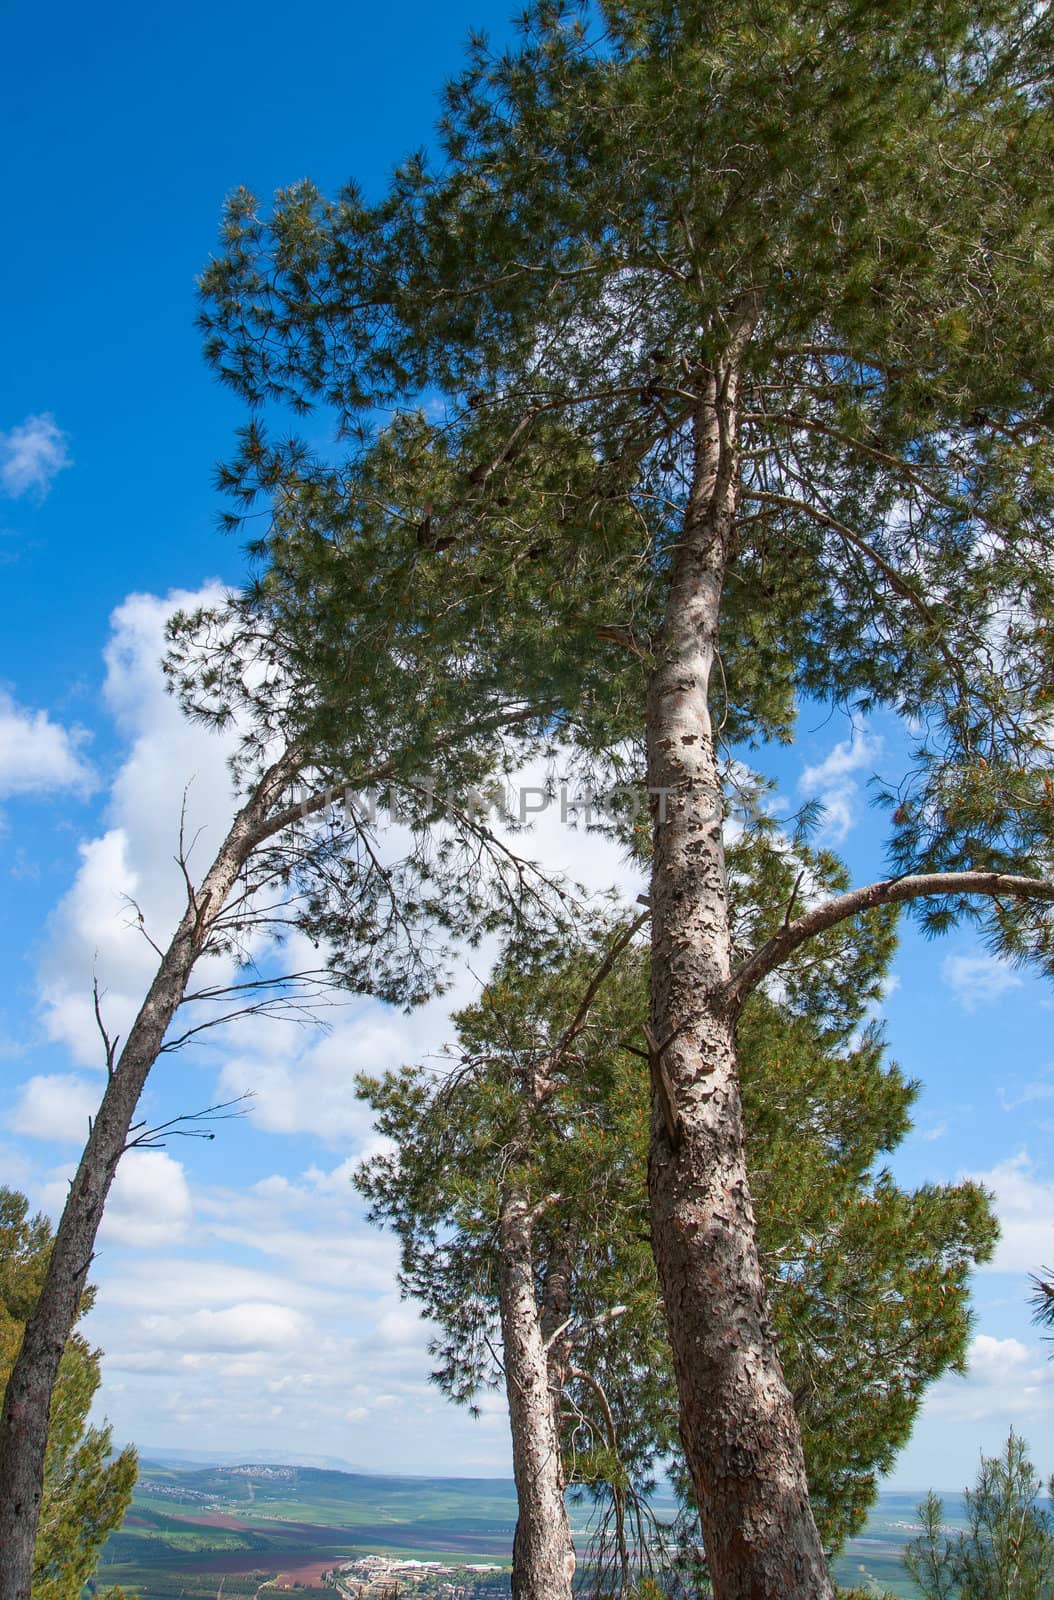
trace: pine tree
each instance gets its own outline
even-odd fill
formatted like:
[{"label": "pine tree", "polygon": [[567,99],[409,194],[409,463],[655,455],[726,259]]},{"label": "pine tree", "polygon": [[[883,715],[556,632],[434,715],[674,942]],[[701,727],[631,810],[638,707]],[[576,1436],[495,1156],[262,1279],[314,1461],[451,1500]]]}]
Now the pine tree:
[{"label": "pine tree", "polygon": [[[459,790],[503,771],[513,758],[523,711],[458,653],[413,651],[412,641],[370,632],[346,633],[345,660],[353,669],[342,700],[339,738],[321,726],[311,743],[294,718],[306,695],[295,651],[235,602],[229,609],[172,618],[168,672],[187,712],[214,726],[236,722],[242,735],[234,768],[241,803],[208,868],[197,876],[181,826],[175,857],[185,883],[184,911],[169,939],[144,927],[159,957],[154,976],[123,1042],[107,1031],[98,983],[94,1002],[107,1078],[7,1380],[0,1417],[0,1592],[5,1600],[29,1600],[35,1532],[44,1504],[48,1418],[63,1356],[81,1309],[98,1231],[118,1164],[128,1147],[152,1135],[132,1126],[143,1088],[160,1057],[233,1016],[303,1013],[333,985],[413,1005],[443,985],[445,949],[467,921],[478,936],[511,913],[527,927],[539,909],[559,913],[562,893],[494,836],[485,813],[448,807],[420,779],[422,764],[442,762]],[[251,959],[255,940],[279,940],[292,927],[326,950],[313,969],[262,977]],[[384,838],[390,816],[369,809],[369,789],[379,790],[399,820],[397,849]],[[235,960],[232,981],[190,980],[216,956]],[[433,709],[447,695],[460,713],[437,724]],[[462,704],[470,684],[473,707]]]},{"label": "pine tree", "polygon": [[1032,1290],[1030,1295],[1033,1321],[1038,1325],[1045,1328],[1054,1328],[1054,1276],[1049,1269],[1044,1268],[1041,1276],[1037,1274],[1031,1275]]},{"label": "pine tree", "polygon": [[[943,1529],[943,1502],[931,1491],[919,1509],[924,1531],[906,1550],[905,1566],[926,1600],[1049,1600],[1054,1594],[1054,1512],[1040,1503],[1040,1486],[1024,1440],[1011,1432],[1001,1457],[983,1457],[975,1487],[966,1491],[966,1530],[952,1535]],[[1054,1503],[1054,1479],[1048,1487],[1049,1500]]]},{"label": "pine tree", "polygon": [[[32,1600],[78,1600],[110,1532],[120,1525],[131,1498],[137,1467],[135,1452],[130,1447],[114,1455],[110,1428],[87,1426],[88,1413],[100,1381],[100,1354],[77,1332],[67,1339],[52,1400],[48,1431],[42,1506],[33,1561]],[[29,1217],[26,1197],[7,1188],[0,1188],[0,1392],[7,1385],[25,1322],[38,1298],[52,1241],[51,1230],[44,1216]],[[89,1308],[90,1292],[82,1299],[82,1312]]]},{"label": "pine tree", "polygon": [[[410,159],[378,207],[352,187],[328,203],[307,184],[280,195],[269,218],[242,192],[229,206],[222,254],[203,279],[208,353],[219,371],[258,410],[227,479],[245,506],[263,492],[275,508],[262,606],[297,629],[321,699],[339,704],[340,574],[359,507],[379,498],[375,457],[364,476],[356,437],[374,452],[377,417],[397,413],[381,441],[384,497],[405,603],[423,638],[454,626],[527,705],[545,706],[591,760],[612,767],[637,740],[653,822],[651,1231],[674,1354],[682,1432],[719,1600],[815,1600],[832,1592],[810,1506],[799,1426],[766,1314],[736,1062],[736,1020],[751,990],[801,944],[885,904],[913,903],[932,932],[974,915],[999,950],[1050,965],[1054,798],[1048,711],[1054,688],[1052,389],[1051,13],[1024,0],[895,0],[889,7],[606,0],[589,9],[537,0],[518,47],[500,59],[475,40],[465,73],[445,91],[441,165]],[[793,895],[743,961],[733,958],[725,861],[722,745],[789,737],[801,694],[856,708],[891,707],[918,731],[914,761],[888,793],[892,876],[803,909]],[[350,449],[340,460],[271,437],[259,408],[329,406]]]},{"label": "pine tree", "polygon": [[[437,1382],[457,1400],[471,1402],[480,1387],[504,1381],[509,1400],[520,1514],[514,1557],[514,1594],[532,1600],[569,1595],[573,1555],[562,1495],[569,1482],[596,1496],[604,1531],[593,1550],[594,1579],[623,1593],[650,1571],[654,1535],[645,1506],[658,1460],[679,1454],[675,1393],[647,1233],[648,1074],[639,1050],[648,1006],[645,950],[631,938],[636,924],[599,928],[570,955],[560,942],[503,962],[476,1003],[459,1014],[457,1055],[447,1074],[418,1066],[362,1085],[395,1149],[368,1162],[357,1178],[376,1219],[394,1227],[402,1244],[403,1286],[439,1324]],[[927,1384],[966,1359],[968,1266],[990,1254],[996,1232],[986,1199],[974,1185],[902,1191],[878,1162],[903,1136],[916,1087],[885,1063],[880,1034],[860,1023],[889,963],[889,928],[867,948],[842,938],[824,966],[788,969],[788,996],[780,1004],[757,992],[743,1012],[739,1038],[751,1178],[768,1297],[803,1434],[812,1500],[828,1555],[863,1524],[878,1482],[904,1444]],[[751,851],[744,847],[732,863],[742,883]]]}]

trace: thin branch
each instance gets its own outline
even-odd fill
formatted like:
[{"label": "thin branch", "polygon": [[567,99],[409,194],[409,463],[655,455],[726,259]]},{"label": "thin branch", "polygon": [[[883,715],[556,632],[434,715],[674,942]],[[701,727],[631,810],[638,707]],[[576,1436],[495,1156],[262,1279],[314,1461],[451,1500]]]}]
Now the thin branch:
[{"label": "thin branch", "polygon": [[198,913],[197,892],[189,871],[189,858],[204,829],[199,827],[188,850],[185,843],[186,812],[190,785],[189,780],[183,790],[180,813],[178,854],[175,859],[183,877],[186,889],[188,905],[197,917]]},{"label": "thin branch", "polygon": [[185,995],[180,1003],[184,1005],[194,1002],[227,998],[247,991],[280,988],[293,984],[313,982],[322,988],[340,987],[340,980],[330,973],[329,968],[322,967],[268,977],[260,977],[243,983],[205,988]]},{"label": "thin branch", "polygon": [[120,1036],[116,1035],[111,1039],[104,1024],[101,1011],[101,996],[98,982],[97,969],[93,961],[93,1004],[96,1023],[104,1045],[106,1065],[109,1079],[113,1077],[117,1048]]},{"label": "thin branch", "polygon": [[[255,1003],[231,1010],[192,1026],[176,1037],[165,1042],[157,1054],[172,1053],[180,1049],[192,1038],[201,1033],[244,1017],[263,1015],[288,1019],[302,1023],[313,1021],[322,1026],[316,1014],[319,1005],[336,1006],[339,1002],[332,1000],[323,1002],[317,993],[295,999],[287,995],[273,995]],[[334,983],[333,988],[341,987],[340,983]]]},{"label": "thin branch", "polygon": [[560,1040],[549,1063],[550,1072],[555,1071],[573,1042],[584,1027],[594,1000],[622,954],[636,934],[650,918],[650,909],[639,914],[617,937],[596,970],[585,991],[572,1021]]},{"label": "thin branch", "polygon": [[[120,897],[135,914],[135,921],[134,925],[160,959],[164,959],[165,953],[152,937],[147,930],[145,916],[141,908],[131,895],[124,894]],[[133,924],[130,922],[125,925],[132,928]]]},{"label": "thin branch", "polygon": [[254,1091],[249,1091],[231,1100],[213,1104],[196,1113],[182,1114],[152,1128],[142,1122],[130,1126],[129,1133],[136,1136],[128,1139],[124,1147],[125,1152],[134,1148],[145,1149],[159,1149],[164,1147],[165,1139],[172,1137],[188,1137],[209,1140],[215,1139],[215,1133],[199,1125],[243,1117],[248,1115],[250,1101],[254,1099]]}]

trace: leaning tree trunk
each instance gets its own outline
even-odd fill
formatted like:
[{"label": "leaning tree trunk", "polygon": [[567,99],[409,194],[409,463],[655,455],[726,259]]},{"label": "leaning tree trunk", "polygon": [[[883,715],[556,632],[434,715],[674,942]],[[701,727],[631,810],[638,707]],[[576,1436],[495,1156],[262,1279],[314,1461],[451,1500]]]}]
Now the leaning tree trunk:
[{"label": "leaning tree trunk", "polygon": [[653,1116],[649,1186],[654,1247],[679,1392],[682,1440],[696,1495],[710,1577],[718,1600],[828,1600],[834,1593],[809,1501],[800,1433],[769,1322],[744,1155],[744,1131],[737,1070],[734,1018],[716,997],[730,970],[730,943],[722,829],[722,796],[708,707],[709,678],[716,653],[723,578],[733,535],[738,474],[735,440],[737,371],[734,363],[712,375],[697,414],[695,476],[681,540],[673,558],[669,595],[648,697],[648,779],[655,815],[651,901],[653,938],[651,1067]]},{"label": "leaning tree trunk", "polygon": [[64,1206],[38,1301],[25,1327],[21,1347],[7,1383],[0,1420],[0,1600],[30,1600],[34,1548],[42,1494],[50,1403],[61,1358],[78,1316],[104,1207],[144,1084],[186,990],[188,978],[247,858],[269,831],[267,816],[292,774],[288,757],[271,767],[235,820],[210,870],[192,899],[163,958],[110,1077]]},{"label": "leaning tree trunk", "polygon": [[548,1352],[536,1290],[533,1251],[533,1216],[526,1197],[515,1189],[503,1196],[499,1226],[499,1300],[506,1385],[510,1416],[518,1513],[513,1553],[512,1600],[571,1600],[575,1558],[564,1496],[564,1477],[560,1444],[558,1401],[553,1391]]}]

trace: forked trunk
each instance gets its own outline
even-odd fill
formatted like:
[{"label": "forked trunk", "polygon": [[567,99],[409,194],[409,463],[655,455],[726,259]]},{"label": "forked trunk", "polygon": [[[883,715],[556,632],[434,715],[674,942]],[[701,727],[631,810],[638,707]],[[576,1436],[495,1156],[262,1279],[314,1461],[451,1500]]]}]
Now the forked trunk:
[{"label": "forked trunk", "polygon": [[674,556],[667,608],[648,700],[648,778],[655,815],[651,903],[653,939],[651,1068],[653,1113],[649,1180],[652,1232],[679,1393],[682,1439],[697,1498],[708,1565],[716,1600],[828,1600],[834,1593],[810,1505],[799,1429],[770,1326],[745,1163],[734,1020],[713,997],[729,975],[730,951],[720,783],[708,707],[724,576],[733,531],[738,473],[735,446],[736,368],[714,373],[696,418],[696,472],[682,539]]},{"label": "forked trunk", "polygon": [[29,1600],[42,1491],[50,1405],[62,1354],[77,1319],[105,1205],[144,1084],[186,990],[189,975],[245,861],[261,837],[268,811],[288,779],[290,767],[287,759],[271,769],[236,818],[212,866],[167,949],[110,1077],[64,1206],[38,1302],[26,1325],[20,1349],[7,1383],[0,1420],[0,1600]]},{"label": "forked trunk", "polygon": [[514,1190],[503,1197],[500,1220],[499,1298],[505,1373],[513,1446],[513,1463],[518,1503],[518,1517],[514,1542],[512,1584],[513,1600],[571,1600],[575,1556],[566,1509],[559,1431],[558,1394],[554,1393],[542,1317],[536,1290],[532,1240],[533,1218],[525,1195]]}]

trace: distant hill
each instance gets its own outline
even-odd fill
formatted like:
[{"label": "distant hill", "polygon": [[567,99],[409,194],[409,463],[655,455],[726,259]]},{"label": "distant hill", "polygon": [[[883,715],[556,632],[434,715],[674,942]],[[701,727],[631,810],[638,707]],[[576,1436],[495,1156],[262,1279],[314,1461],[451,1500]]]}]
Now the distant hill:
[{"label": "distant hill", "polygon": [[370,1468],[343,1458],[309,1454],[294,1454],[265,1450],[255,1454],[219,1451],[194,1451],[136,1445],[141,1462],[163,1466],[219,1466],[253,1464],[295,1465],[362,1474],[368,1474]]}]

